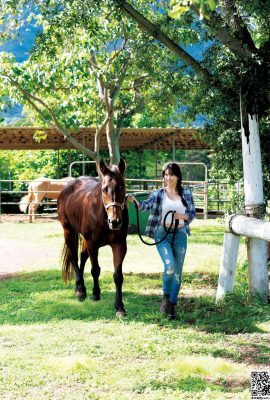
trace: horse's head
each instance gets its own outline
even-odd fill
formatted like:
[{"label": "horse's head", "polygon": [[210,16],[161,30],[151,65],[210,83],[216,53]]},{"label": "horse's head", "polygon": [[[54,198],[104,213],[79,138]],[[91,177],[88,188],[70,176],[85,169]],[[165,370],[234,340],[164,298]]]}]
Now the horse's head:
[{"label": "horse's head", "polygon": [[108,217],[108,224],[110,229],[115,230],[120,230],[122,223],[122,214],[125,204],[125,181],[123,175],[125,171],[126,166],[124,161],[125,160],[121,159],[118,165],[113,165],[109,169],[101,158],[99,165],[99,169],[101,173],[102,177],[102,181],[101,186],[103,203]]}]

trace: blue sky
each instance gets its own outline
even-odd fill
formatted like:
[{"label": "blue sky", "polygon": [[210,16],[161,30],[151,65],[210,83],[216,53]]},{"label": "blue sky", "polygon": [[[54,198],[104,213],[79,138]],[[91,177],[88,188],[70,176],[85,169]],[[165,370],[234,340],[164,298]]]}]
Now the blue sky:
[{"label": "blue sky", "polygon": [[21,62],[27,59],[29,55],[29,51],[32,46],[34,42],[37,31],[37,29],[31,25],[29,24],[27,27],[19,30],[19,38],[16,38],[12,40],[9,40],[0,47],[0,51],[9,52],[13,53],[15,57],[18,62]]}]

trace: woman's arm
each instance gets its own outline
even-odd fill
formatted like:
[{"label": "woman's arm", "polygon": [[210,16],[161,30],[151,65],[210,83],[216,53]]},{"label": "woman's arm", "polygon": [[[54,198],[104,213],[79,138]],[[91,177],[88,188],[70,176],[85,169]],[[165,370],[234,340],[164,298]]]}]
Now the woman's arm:
[{"label": "woman's arm", "polygon": [[188,206],[186,210],[186,219],[188,222],[190,224],[195,217],[196,213],[196,211],[192,194],[189,188],[185,188],[184,191],[184,196]]},{"label": "woman's arm", "polygon": [[135,202],[137,205],[140,211],[147,211],[151,209],[154,203],[156,195],[155,197],[154,192],[152,192],[147,199],[142,201],[143,202],[138,201],[134,196],[130,195],[129,195],[127,199],[131,202]]}]

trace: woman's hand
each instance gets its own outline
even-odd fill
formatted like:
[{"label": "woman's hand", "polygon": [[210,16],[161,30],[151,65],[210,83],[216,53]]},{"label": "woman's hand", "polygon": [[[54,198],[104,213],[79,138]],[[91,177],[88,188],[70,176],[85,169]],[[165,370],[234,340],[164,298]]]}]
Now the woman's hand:
[{"label": "woman's hand", "polygon": [[180,214],[175,212],[174,215],[174,219],[183,220],[188,220],[188,215],[186,214]]},{"label": "woman's hand", "polygon": [[134,196],[130,195],[127,196],[127,201],[129,202],[136,203],[137,207],[140,207],[140,202],[137,200],[136,199]]},{"label": "woman's hand", "polygon": [[127,198],[128,202],[132,202],[136,201],[135,197],[131,195],[128,195]]}]

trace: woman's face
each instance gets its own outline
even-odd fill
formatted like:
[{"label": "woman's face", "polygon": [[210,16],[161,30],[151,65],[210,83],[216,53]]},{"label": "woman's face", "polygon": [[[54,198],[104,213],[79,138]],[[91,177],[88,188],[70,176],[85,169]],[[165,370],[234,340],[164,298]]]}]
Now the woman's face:
[{"label": "woman's face", "polygon": [[165,169],[164,177],[165,183],[168,185],[176,185],[178,180],[178,177],[175,175],[171,174],[171,172],[167,169],[166,171]]}]

